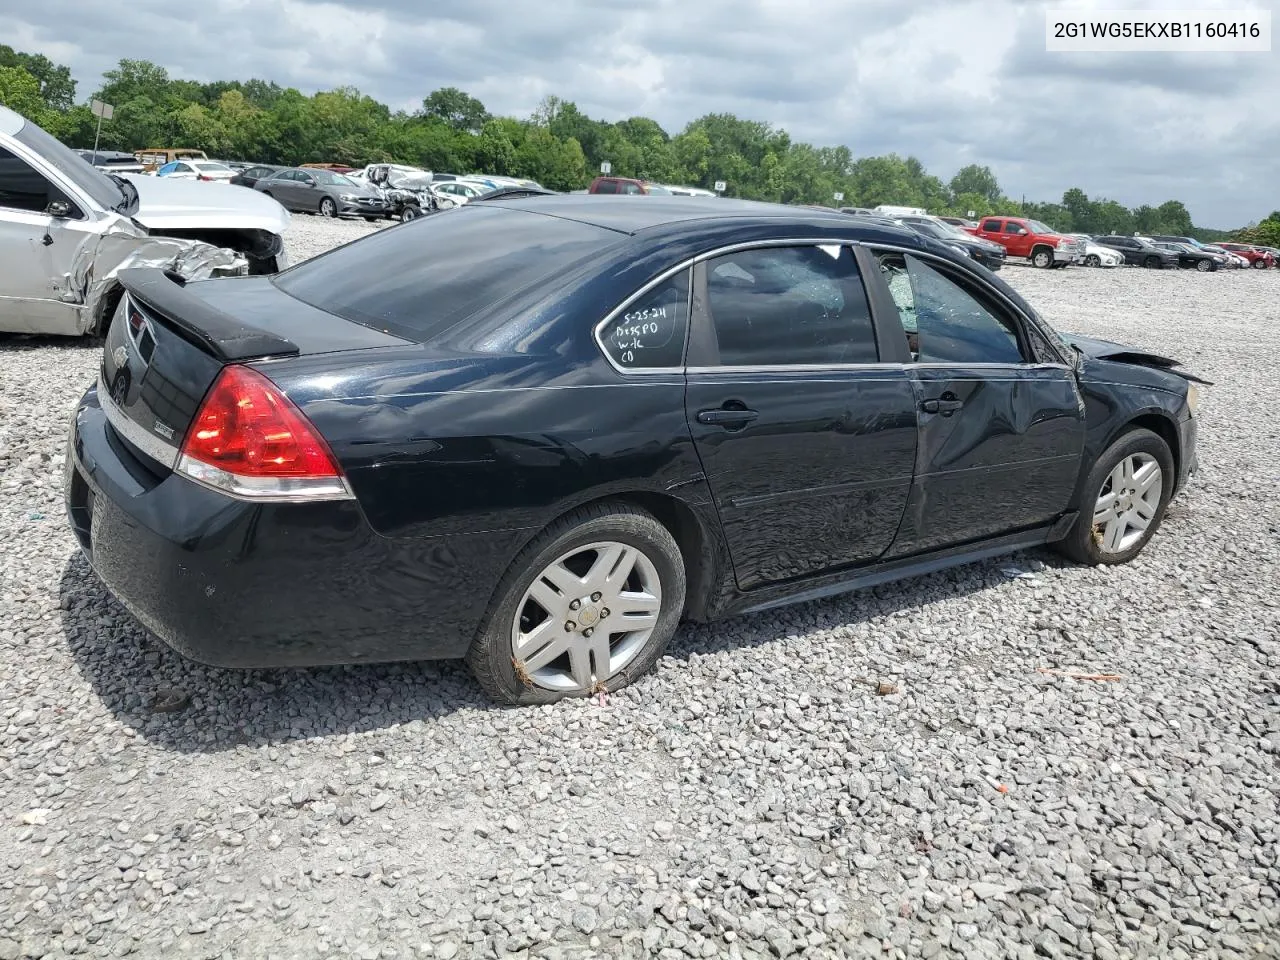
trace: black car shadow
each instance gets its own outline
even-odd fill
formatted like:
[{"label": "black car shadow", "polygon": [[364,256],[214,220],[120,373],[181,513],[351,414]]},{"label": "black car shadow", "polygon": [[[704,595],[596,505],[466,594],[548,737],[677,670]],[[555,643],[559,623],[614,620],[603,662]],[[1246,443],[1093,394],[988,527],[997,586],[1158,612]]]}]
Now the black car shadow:
[{"label": "black car shadow", "polygon": [[[80,553],[69,557],[59,583],[63,632],[78,669],[113,716],[155,745],[182,753],[205,753],[369,731],[417,721],[429,721],[462,710],[504,710],[482,693],[461,661],[436,661],[288,669],[227,669],[207,666],[185,658],[148,633],[108,592]],[[790,607],[783,626],[774,611],[708,624],[684,624],[669,645],[666,655],[678,660],[771,643],[781,636],[859,623],[950,598],[962,597],[1009,580],[1007,568],[1043,567],[1047,575],[1064,561],[1046,550],[1036,550]]]}]

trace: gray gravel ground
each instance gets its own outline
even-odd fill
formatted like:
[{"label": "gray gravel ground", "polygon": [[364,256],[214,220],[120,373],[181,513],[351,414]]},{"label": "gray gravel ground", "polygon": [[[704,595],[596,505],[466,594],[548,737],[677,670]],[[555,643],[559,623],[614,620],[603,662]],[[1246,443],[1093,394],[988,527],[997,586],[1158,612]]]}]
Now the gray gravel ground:
[{"label": "gray gravel ground", "polygon": [[[1141,559],[1119,570],[1070,567],[1044,551],[711,627],[684,627],[656,673],[608,700],[520,710],[494,709],[455,663],[296,671],[226,672],[189,663],[145,635],[86,569],[62,518],[60,479],[67,411],[94,374],[98,350],[82,344],[6,339],[0,349],[0,958],[131,955],[157,957],[775,956],[1206,958],[1280,956],[1280,649],[1277,626],[1280,501],[1280,272],[1156,273],[1139,270],[1042,272],[1011,266],[1004,274],[1063,329],[1129,341],[1172,354],[1217,383],[1204,401],[1200,475]],[[298,217],[289,238],[295,260],[374,228]],[[1036,672],[1043,667],[1120,673],[1119,682],[1084,681]],[[876,696],[877,681],[896,683],[898,693]]]}]

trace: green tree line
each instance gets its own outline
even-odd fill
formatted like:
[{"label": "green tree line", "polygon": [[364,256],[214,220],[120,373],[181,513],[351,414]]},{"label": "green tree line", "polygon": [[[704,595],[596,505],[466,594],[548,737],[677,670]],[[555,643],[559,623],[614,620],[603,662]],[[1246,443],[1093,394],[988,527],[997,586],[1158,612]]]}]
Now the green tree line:
[{"label": "green tree line", "polygon": [[[353,88],[342,87],[309,95],[265,80],[198,82],[171,78],[165,69],[149,61],[121,59],[92,97],[115,105],[114,118],[102,126],[101,148],[131,152],[149,147],[193,147],[217,158],[279,163],[337,162],[360,166],[372,162],[399,162],[438,171],[481,172],[534,179],[553,190],[584,188],[606,160],[614,175],[709,188],[722,179],[730,196],[786,203],[872,207],[883,203],[923,207],[934,213],[962,216],[998,213],[1035,217],[1064,232],[1192,234],[1205,241],[1226,238],[1227,232],[1196,228],[1181,201],[1132,208],[1070,188],[1057,203],[1016,201],[1005,195],[989,166],[967,165],[946,181],[927,171],[918,159],[894,154],[855,158],[847,146],[823,147],[793,141],[784,129],[720,112],[695,119],[674,136],[645,116],[610,122],[589,118],[572,102],[548,96],[530,118],[493,116],[479,100],[452,86],[431,92],[416,111],[396,111]],[[22,53],[0,44],[0,101],[36,122],[73,147],[92,147],[96,124],[86,101],[77,102],[70,70],[39,54]],[[1253,230],[1273,229],[1280,241],[1280,219],[1269,219]]]}]

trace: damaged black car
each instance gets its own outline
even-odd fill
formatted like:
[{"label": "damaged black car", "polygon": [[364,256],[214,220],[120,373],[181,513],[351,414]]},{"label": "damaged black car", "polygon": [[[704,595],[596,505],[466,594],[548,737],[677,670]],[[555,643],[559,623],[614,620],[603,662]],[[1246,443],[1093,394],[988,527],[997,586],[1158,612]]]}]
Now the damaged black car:
[{"label": "damaged black car", "polygon": [[949,246],[903,228],[869,223],[839,213],[714,198],[565,196],[495,199],[370,235],[274,276],[186,282],[158,270],[130,271],[96,384],[78,404],[65,463],[69,524],[100,579],[145,626],[183,653],[207,663],[246,667],[465,657],[482,686],[501,702],[539,703],[616,689],[651,669],[682,619],[704,621],[821,597],[1046,544],[1086,564],[1124,564],[1143,550],[1195,470],[1200,381],[1167,358],[1118,345],[1059,335],[1008,285]]}]

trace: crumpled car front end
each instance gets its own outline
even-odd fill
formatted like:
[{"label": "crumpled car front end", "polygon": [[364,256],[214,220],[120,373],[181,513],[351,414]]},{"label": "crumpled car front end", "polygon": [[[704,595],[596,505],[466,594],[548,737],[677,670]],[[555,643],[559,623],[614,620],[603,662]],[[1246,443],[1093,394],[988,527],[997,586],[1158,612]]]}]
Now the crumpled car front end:
[{"label": "crumpled car front end", "polygon": [[189,281],[223,277],[274,273],[287,267],[283,236],[291,217],[274,199],[253,191],[209,191],[205,185],[182,181],[130,176],[139,193],[138,209],[132,216],[118,215],[106,219],[101,232],[85,234],[58,289],[63,300],[80,305],[78,327],[72,334],[103,334],[120,296],[117,277],[121,270],[150,267],[170,271]]}]

